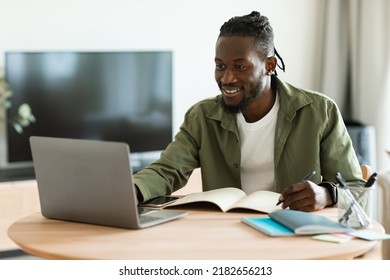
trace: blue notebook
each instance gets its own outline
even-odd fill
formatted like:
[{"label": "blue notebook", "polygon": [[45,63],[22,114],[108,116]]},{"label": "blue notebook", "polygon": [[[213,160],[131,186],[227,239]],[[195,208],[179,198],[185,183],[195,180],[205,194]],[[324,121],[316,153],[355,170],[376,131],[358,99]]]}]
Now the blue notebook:
[{"label": "blue notebook", "polygon": [[277,210],[268,214],[268,217],[247,218],[242,218],[242,222],[270,236],[301,235],[310,235],[328,233],[343,233],[351,231],[352,229],[343,225],[324,216],[318,214],[305,212],[294,210]]},{"label": "blue notebook", "polygon": [[242,217],[242,222],[266,234],[270,236],[288,236],[295,235],[294,231],[291,230],[270,218],[271,217],[244,217],[243,219]]}]

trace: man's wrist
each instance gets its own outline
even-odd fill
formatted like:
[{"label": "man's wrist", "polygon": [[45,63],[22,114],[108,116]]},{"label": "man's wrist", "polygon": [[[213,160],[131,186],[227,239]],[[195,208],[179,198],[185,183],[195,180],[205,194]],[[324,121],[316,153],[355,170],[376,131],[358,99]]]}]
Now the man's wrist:
[{"label": "man's wrist", "polygon": [[324,187],[327,191],[331,200],[330,204],[326,206],[328,206],[331,207],[337,204],[338,200],[338,190],[335,184],[331,182],[321,182],[319,185],[319,186]]}]

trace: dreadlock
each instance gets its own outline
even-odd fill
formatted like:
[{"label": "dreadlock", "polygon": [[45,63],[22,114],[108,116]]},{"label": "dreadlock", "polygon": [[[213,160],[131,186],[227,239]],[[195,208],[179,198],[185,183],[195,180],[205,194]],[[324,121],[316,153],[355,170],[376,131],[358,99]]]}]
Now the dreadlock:
[{"label": "dreadlock", "polygon": [[262,59],[272,56],[276,55],[279,59],[282,65],[276,65],[283,71],[285,71],[285,65],[283,60],[279,54],[274,46],[274,35],[273,30],[269,22],[268,18],[262,15],[257,11],[253,11],[251,14],[247,15],[234,17],[232,18],[221,26],[220,31],[219,37],[236,36],[247,36],[255,38],[256,45],[259,53],[263,55]]}]

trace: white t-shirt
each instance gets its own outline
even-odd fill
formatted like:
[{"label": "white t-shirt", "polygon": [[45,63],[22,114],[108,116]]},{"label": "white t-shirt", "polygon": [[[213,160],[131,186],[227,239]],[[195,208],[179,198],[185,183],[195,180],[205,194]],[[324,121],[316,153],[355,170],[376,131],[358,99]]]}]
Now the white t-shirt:
[{"label": "white t-shirt", "polygon": [[274,180],[274,141],[277,118],[279,107],[279,98],[277,93],[275,102],[268,114],[258,121],[254,123],[247,123],[241,112],[237,116],[237,122],[241,146],[241,181],[243,190],[248,194],[258,190],[273,190]]}]

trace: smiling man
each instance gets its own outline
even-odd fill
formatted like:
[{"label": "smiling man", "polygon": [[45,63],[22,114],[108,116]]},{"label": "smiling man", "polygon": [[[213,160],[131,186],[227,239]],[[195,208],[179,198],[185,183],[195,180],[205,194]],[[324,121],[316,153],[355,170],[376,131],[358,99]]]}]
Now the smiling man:
[{"label": "smiling man", "polygon": [[[183,123],[174,140],[161,155],[160,159],[134,176],[139,195],[139,200],[145,200],[173,192],[184,186],[195,168],[201,167],[203,191],[227,187],[236,187],[242,189],[248,194],[258,190],[270,190],[282,193],[280,199],[283,207],[305,211],[313,211],[338,204],[338,197],[334,182],[336,173],[340,172],[352,187],[361,187],[362,183],[360,167],[340,113],[335,103],[323,94],[298,88],[278,79],[276,71],[280,59],[281,68],[284,72],[284,63],[274,46],[274,34],[268,19],[256,11],[251,14],[233,18],[223,24],[216,43],[215,56],[215,78],[221,92],[216,97],[201,101],[190,108],[187,112]],[[315,173],[311,180],[303,180],[307,174]]]}]

